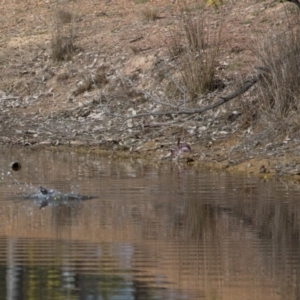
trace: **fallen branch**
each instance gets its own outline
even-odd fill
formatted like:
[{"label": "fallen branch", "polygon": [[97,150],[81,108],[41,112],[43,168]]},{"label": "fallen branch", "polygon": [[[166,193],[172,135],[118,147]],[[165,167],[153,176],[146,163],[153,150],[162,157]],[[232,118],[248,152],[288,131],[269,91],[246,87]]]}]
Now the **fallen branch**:
[{"label": "fallen branch", "polygon": [[263,76],[261,73],[256,76],[253,77],[246,80],[245,81],[242,87],[238,90],[226,96],[222,97],[216,102],[210,105],[197,109],[185,109],[170,111],[152,112],[142,113],[126,117],[126,119],[130,119],[142,117],[147,116],[170,115],[177,115],[184,114],[188,115],[193,114],[200,114],[207,111],[215,108],[239,96],[244,93],[260,80],[261,80]]}]

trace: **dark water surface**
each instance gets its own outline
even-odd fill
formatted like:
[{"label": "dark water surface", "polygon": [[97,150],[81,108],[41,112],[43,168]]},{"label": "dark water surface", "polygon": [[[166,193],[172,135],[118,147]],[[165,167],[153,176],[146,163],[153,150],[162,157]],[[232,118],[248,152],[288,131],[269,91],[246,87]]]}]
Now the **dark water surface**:
[{"label": "dark water surface", "polygon": [[[300,184],[241,175],[199,170],[169,162],[159,165],[133,160],[101,158],[88,154],[79,154],[74,151],[64,152],[0,149],[0,171],[2,177],[0,181],[0,299],[86,299],[90,300],[99,299],[208,299],[300,299],[300,245],[299,241],[300,223]],[[70,199],[54,198],[41,208],[39,185],[65,194],[91,196],[91,199],[75,198]],[[9,173],[9,163],[16,160],[22,163],[22,171]]]}]

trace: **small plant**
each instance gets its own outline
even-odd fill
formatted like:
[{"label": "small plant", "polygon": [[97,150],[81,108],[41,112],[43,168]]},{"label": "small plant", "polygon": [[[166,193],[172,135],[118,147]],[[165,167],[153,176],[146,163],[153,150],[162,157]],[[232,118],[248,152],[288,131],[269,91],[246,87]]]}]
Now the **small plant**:
[{"label": "small plant", "polygon": [[180,31],[175,31],[174,29],[171,33],[169,41],[167,41],[167,47],[169,54],[172,58],[176,58],[183,53],[185,49],[183,41],[183,36]]},{"label": "small plant", "polygon": [[[201,14],[196,16],[196,18],[192,18],[190,14],[184,14],[183,17],[182,26],[183,32],[181,42],[178,38],[173,38],[174,44],[170,49],[170,53],[175,51],[177,49],[178,56],[174,58],[178,61],[181,77],[181,83],[185,91],[191,98],[195,98],[207,93],[215,88],[215,77],[217,61],[220,49],[220,32],[216,36],[212,36],[207,28],[205,20]],[[177,34],[177,37],[181,36]]]},{"label": "small plant", "polygon": [[145,8],[141,11],[142,13],[143,18],[148,21],[156,21],[154,20],[158,19],[158,14],[159,12],[157,8],[147,7],[149,8]]},{"label": "small plant", "polygon": [[58,61],[67,60],[71,59],[72,55],[76,48],[74,44],[74,26],[73,21],[74,19],[71,13],[64,10],[57,10],[55,14],[54,21],[54,28],[52,36],[51,44],[51,56],[53,60]]},{"label": "small plant", "polygon": [[299,99],[300,91],[300,28],[270,38],[264,40],[266,41],[256,49],[256,55],[261,66],[260,70],[263,77],[259,84],[259,96],[260,102],[259,108],[260,114],[264,117],[260,118],[279,130],[287,129],[293,131],[299,129],[300,117],[300,103]]},{"label": "small plant", "polygon": [[93,79],[91,75],[89,74],[85,75],[84,75],[81,81],[79,81],[76,87],[73,92],[74,95],[76,96],[90,90],[92,88],[93,84]]},{"label": "small plant", "polygon": [[200,51],[204,50],[207,36],[205,25],[205,21],[201,18],[200,17],[195,20],[194,20],[187,16],[187,17],[184,18],[183,25],[184,31],[187,41],[187,45],[189,49],[190,50],[194,52],[196,51]]},{"label": "small plant", "polygon": [[52,51],[51,55],[53,60],[58,61],[67,60],[71,59],[73,53],[75,49],[74,43],[73,42],[73,38],[68,37],[64,37],[59,33],[61,32],[57,32],[52,38],[51,43],[51,47]]},{"label": "small plant", "polygon": [[101,87],[105,86],[109,81],[107,78],[106,74],[108,67],[104,65],[103,65],[96,70],[95,74],[93,74],[92,79],[96,86]]},{"label": "small plant", "polygon": [[57,19],[57,22],[59,22],[63,24],[67,24],[72,22],[73,17],[72,13],[69,12],[64,10],[58,10],[56,15]]}]

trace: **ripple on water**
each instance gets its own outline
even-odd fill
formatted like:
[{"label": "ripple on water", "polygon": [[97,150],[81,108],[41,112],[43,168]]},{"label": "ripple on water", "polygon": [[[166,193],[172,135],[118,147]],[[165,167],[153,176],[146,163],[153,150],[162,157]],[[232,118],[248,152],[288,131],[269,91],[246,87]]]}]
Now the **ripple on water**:
[{"label": "ripple on water", "polygon": [[[298,183],[269,180],[239,174],[235,175],[191,168],[183,164],[167,163],[156,165],[127,160],[121,161],[70,152],[57,153],[49,151],[13,151],[2,150],[0,193],[1,210],[0,239],[0,289],[8,298],[17,299],[20,293],[27,299],[66,299],[71,295],[75,299],[138,299],[296,299],[298,289],[300,208]],[[56,192],[50,194],[53,203],[39,210],[39,200],[50,196],[39,191],[40,185]],[[22,171],[8,175],[7,167],[11,161],[21,161]],[[61,199],[66,195],[84,195],[93,197],[84,201],[68,201],[73,199]]]}]

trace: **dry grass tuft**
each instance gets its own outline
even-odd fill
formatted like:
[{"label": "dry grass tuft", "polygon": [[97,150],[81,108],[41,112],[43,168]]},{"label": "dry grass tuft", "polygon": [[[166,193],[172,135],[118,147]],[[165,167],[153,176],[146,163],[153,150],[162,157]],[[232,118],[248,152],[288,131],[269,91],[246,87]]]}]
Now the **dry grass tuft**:
[{"label": "dry grass tuft", "polygon": [[259,110],[262,121],[266,122],[275,129],[280,131],[285,130],[291,132],[298,130],[300,122],[300,103],[299,99],[300,91],[300,28],[297,29],[274,36],[276,37],[269,38],[256,49],[256,54],[262,67],[263,79],[259,84]]},{"label": "dry grass tuft", "polygon": [[107,73],[108,67],[104,65],[98,68],[93,76],[93,82],[94,82],[96,86],[101,87],[105,86],[109,81],[106,74]]},{"label": "dry grass tuft", "polygon": [[142,9],[141,13],[142,13],[143,18],[148,21],[155,21],[159,16],[158,17],[159,12],[157,8],[149,7]]},{"label": "dry grass tuft", "polygon": [[220,51],[220,31],[216,36],[211,35],[206,22],[200,11],[195,17],[190,13],[183,14],[181,33],[176,33],[172,39],[171,45],[169,45],[169,53],[174,56],[178,63],[181,75],[181,81],[182,87],[189,96],[191,98],[196,98],[213,90],[216,88],[216,71],[217,61]]},{"label": "dry grass tuft", "polygon": [[94,82],[92,76],[89,74],[84,74],[82,80],[78,82],[77,87],[74,89],[73,94],[76,96],[92,89],[93,83]]},{"label": "dry grass tuft", "polygon": [[74,39],[71,37],[65,37],[60,34],[60,32],[58,32],[52,37],[51,44],[51,51],[52,49],[51,55],[52,59],[56,61],[68,60],[71,59],[72,55],[73,54],[75,50]]},{"label": "dry grass tuft", "polygon": [[75,35],[74,32],[74,19],[73,14],[67,11],[63,10],[58,10],[55,12],[54,21],[55,22],[51,43],[51,56],[54,61],[59,61],[72,59],[71,58],[76,48],[74,44]]},{"label": "dry grass tuft", "polygon": [[67,24],[72,22],[73,18],[73,14],[67,11],[63,10],[58,10],[56,14],[57,22],[59,22],[63,24]]}]

